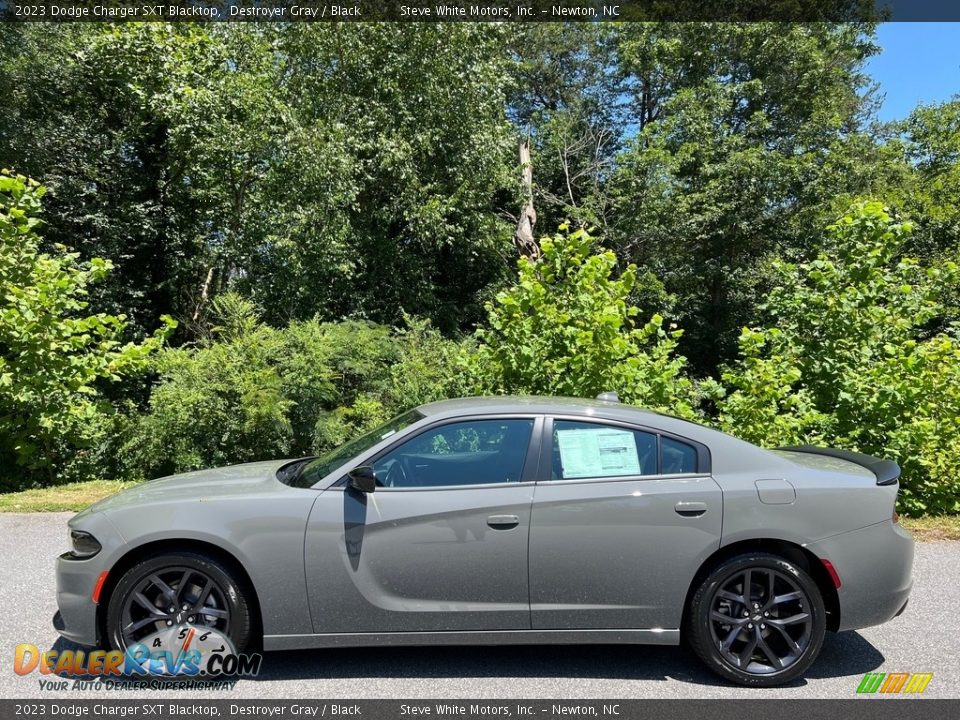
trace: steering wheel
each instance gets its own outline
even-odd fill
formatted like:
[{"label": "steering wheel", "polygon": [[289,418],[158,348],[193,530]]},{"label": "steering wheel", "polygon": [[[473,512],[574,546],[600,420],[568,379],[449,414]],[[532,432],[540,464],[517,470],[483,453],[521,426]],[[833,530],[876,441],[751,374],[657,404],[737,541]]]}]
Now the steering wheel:
[{"label": "steering wheel", "polygon": [[400,459],[396,459],[391,464],[384,479],[384,485],[388,487],[403,487],[407,485],[408,477]]}]

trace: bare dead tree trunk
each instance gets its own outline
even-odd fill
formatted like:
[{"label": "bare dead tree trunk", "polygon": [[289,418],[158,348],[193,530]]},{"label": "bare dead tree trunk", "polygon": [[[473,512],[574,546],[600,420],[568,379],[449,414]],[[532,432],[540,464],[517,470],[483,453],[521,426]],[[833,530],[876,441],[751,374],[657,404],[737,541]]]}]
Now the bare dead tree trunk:
[{"label": "bare dead tree trunk", "polygon": [[201,294],[193,315],[193,322],[197,322],[201,312],[209,297],[211,287],[213,282],[215,271],[215,266],[211,265],[209,269],[202,287]]},{"label": "bare dead tree trunk", "polygon": [[521,255],[536,262],[541,256],[541,249],[534,236],[534,229],[537,219],[533,198],[533,173],[531,161],[529,138],[523,138],[519,144],[519,154],[525,198],[513,239],[514,244]]}]

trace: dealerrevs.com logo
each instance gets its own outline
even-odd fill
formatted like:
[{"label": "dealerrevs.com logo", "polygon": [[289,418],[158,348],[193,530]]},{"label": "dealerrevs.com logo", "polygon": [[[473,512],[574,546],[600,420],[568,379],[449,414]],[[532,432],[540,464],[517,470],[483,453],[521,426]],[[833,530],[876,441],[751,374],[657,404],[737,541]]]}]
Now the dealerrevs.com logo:
[{"label": "dealerrevs.com logo", "polygon": [[889,673],[875,672],[865,674],[856,690],[857,694],[923,694],[933,677],[933,673]]},{"label": "dealerrevs.com logo", "polygon": [[257,654],[237,653],[228,638],[211,629],[191,626],[174,626],[146,638],[122,651],[49,650],[42,653],[35,644],[19,644],[14,651],[14,672],[22,677],[34,673],[57,676],[63,680],[41,680],[41,690],[65,690],[69,680],[74,680],[74,689],[79,689],[75,683],[116,679],[129,688],[129,680],[156,678],[225,680],[259,675],[263,655]]}]

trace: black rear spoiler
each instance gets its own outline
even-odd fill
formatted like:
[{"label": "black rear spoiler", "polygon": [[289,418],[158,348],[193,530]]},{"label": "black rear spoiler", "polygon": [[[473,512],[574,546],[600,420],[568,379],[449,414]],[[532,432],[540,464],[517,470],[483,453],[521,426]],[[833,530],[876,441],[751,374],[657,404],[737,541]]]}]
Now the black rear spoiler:
[{"label": "black rear spoiler", "polygon": [[877,485],[891,485],[896,483],[901,473],[899,465],[891,460],[883,459],[852,451],[820,447],[809,445],[787,446],[779,448],[780,450],[813,454],[832,457],[847,461],[861,466],[872,472],[877,477]]}]

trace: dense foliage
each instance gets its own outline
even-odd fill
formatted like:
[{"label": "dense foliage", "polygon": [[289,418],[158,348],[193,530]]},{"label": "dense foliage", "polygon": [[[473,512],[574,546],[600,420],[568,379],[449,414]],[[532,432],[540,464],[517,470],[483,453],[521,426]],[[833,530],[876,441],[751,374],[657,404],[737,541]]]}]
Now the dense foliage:
[{"label": "dense foliage", "polygon": [[606,390],[616,389],[625,402],[692,416],[692,383],[684,374],[685,360],[675,353],[680,330],[665,328],[662,315],[640,318],[640,311],[629,299],[638,286],[637,268],[631,264],[615,277],[616,258],[612,252],[595,248],[593,240],[583,229],[541,240],[543,258],[536,262],[520,259],[518,284],[500,294],[489,306],[489,328],[476,331],[479,344],[469,360],[479,381],[478,392],[593,397]]},{"label": "dense foliage", "polygon": [[0,482],[4,488],[17,488],[35,479],[47,482],[94,472],[94,457],[109,421],[109,407],[99,391],[99,381],[115,381],[143,370],[164,336],[162,331],[141,344],[121,343],[126,317],[88,312],[88,288],[111,272],[110,262],[97,258],[82,263],[77,255],[58,245],[51,253],[40,252],[39,215],[43,187],[23,177],[0,171]]},{"label": "dense foliage", "polygon": [[902,253],[912,226],[894,220],[880,204],[860,204],[829,229],[827,247],[815,260],[799,264],[777,261],[772,265],[775,287],[764,307],[770,326],[760,329],[745,329],[740,337],[741,361],[721,374],[730,394],[720,398],[720,427],[751,441],[772,445],[811,442],[859,450],[896,459],[903,466],[903,506],[910,511],[960,511],[960,479],[952,468],[959,462],[960,400],[957,381],[960,370],[960,342],[954,329],[938,332],[936,322],[945,315],[941,299],[957,279],[957,267],[952,261],[928,268]]},{"label": "dense foliage", "polygon": [[355,314],[386,323],[400,321],[403,309],[423,315],[450,331],[480,318],[483,289],[510,269],[500,254],[509,243],[509,225],[497,211],[498,198],[511,205],[512,146],[504,106],[507,58],[503,53],[503,30],[493,25],[314,24],[223,26],[145,24],[0,27],[0,164],[41,179],[49,186],[48,239],[115,262],[119,272],[98,298],[105,307],[124,309],[146,333],[162,312],[182,318],[184,339],[196,329],[210,295],[235,288],[261,305],[266,319],[277,325],[321,315],[327,320]]},{"label": "dense foliage", "polygon": [[264,324],[253,304],[230,292],[215,299],[212,315],[215,323],[208,336],[191,346],[163,350],[156,363],[160,378],[145,412],[132,418],[122,437],[117,471],[137,476],[154,476],[226,464],[322,452],[347,441],[352,434],[382,422],[410,406],[441,398],[445,389],[454,390],[450,379],[457,348],[423,321],[412,321],[408,327],[394,330],[365,321],[322,322],[315,320],[296,322],[281,330]]},{"label": "dense foliage", "polygon": [[[957,332],[960,286],[954,268],[960,243],[960,100],[918,108],[902,122],[880,124],[865,61],[877,52],[872,24],[704,23],[456,24],[32,24],[0,26],[0,164],[44,183],[44,227],[38,235],[39,186],[4,175],[3,245],[0,257],[0,465],[8,488],[95,474],[146,476],[216,464],[321,451],[414,404],[455,394],[520,392],[588,395],[615,388],[626,400],[709,422],[765,445],[814,440],[896,457],[904,467],[904,508],[912,512],[960,510],[955,468],[960,457]],[[510,240],[530,191],[538,223],[541,258],[519,258]],[[533,185],[527,189],[517,155],[529,146]]]}]

